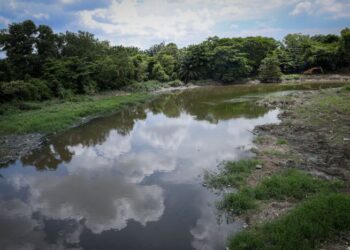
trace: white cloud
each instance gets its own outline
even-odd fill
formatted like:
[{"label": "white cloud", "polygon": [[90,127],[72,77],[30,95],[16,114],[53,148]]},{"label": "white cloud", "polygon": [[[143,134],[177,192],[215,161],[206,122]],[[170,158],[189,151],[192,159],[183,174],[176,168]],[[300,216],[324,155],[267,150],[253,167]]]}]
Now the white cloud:
[{"label": "white cloud", "polygon": [[294,9],[290,14],[294,16],[297,15],[298,15],[304,12],[310,14],[312,14],[313,10],[312,3],[308,1],[304,1],[306,2],[301,2],[296,5]]},{"label": "white cloud", "polygon": [[8,250],[15,250],[19,249],[24,250],[45,249],[54,250],[78,250],[78,248],[69,248],[63,246],[62,241],[74,243],[76,242],[77,233],[80,235],[80,231],[74,231],[70,234],[62,235],[64,239],[59,240],[58,244],[50,244],[46,242],[46,236],[43,230],[44,222],[39,218],[34,219],[33,212],[29,205],[18,199],[11,199],[13,200],[0,201],[0,242],[1,249]]},{"label": "white cloud", "polygon": [[275,37],[279,36],[279,34],[283,33],[284,29],[274,27],[264,26],[259,26],[256,28],[246,29],[238,32],[236,35],[239,36],[243,37],[256,36],[260,36]]},{"label": "white cloud", "polygon": [[129,42],[143,47],[151,41],[156,40],[174,41],[181,44],[185,41],[190,41],[194,42],[198,39],[203,39],[211,35],[215,35],[215,26],[224,21],[232,21],[252,20],[265,17],[275,10],[288,5],[294,1],[272,0],[263,1],[259,0],[241,1],[235,0],[231,1],[221,0],[213,2],[208,0],[198,1],[190,1],[186,0],[176,1],[150,0],[145,0],[141,2],[136,0],[117,1],[113,0],[108,8],[101,8],[93,10],[83,10],[78,13],[80,27],[88,27],[98,31],[102,31],[104,37],[116,43],[120,42],[119,37],[123,37],[125,42]]},{"label": "white cloud", "polygon": [[132,219],[138,222],[144,226],[149,222],[158,220],[162,215],[164,211],[164,202],[163,191],[159,186],[153,185],[144,186],[131,183],[127,183],[124,179],[116,176],[101,176],[93,178],[80,175],[71,175],[63,177],[53,176],[39,176],[31,178],[23,176],[17,176],[10,180],[16,187],[27,187],[29,192],[28,204],[31,210],[39,213],[47,218],[63,220],[66,219],[74,219],[78,221],[85,219],[85,225],[95,233],[100,233],[105,230],[114,229],[121,230],[127,226],[128,220]]},{"label": "white cloud", "polygon": [[80,0],[61,0],[60,2],[63,4],[67,5],[72,4],[78,2],[80,2]]},{"label": "white cloud", "polygon": [[296,16],[297,15],[303,14],[303,13],[311,15],[327,15],[327,17],[336,18],[350,18],[350,1],[330,0],[309,0],[307,1],[301,1],[297,3],[295,7],[290,13],[290,15]]},{"label": "white cloud", "polygon": [[38,14],[33,14],[33,18],[34,17],[37,19],[47,19],[45,20],[49,19],[49,14],[45,13],[36,13]]},{"label": "white cloud", "polygon": [[0,16],[0,24],[5,25],[3,26],[7,26],[11,21],[8,19],[2,16]]}]

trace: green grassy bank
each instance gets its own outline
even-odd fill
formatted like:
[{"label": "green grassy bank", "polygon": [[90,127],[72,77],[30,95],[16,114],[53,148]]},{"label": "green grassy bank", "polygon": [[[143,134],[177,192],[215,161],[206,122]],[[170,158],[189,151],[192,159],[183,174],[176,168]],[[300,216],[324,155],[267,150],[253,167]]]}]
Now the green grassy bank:
[{"label": "green grassy bank", "polygon": [[99,115],[113,112],[124,106],[138,103],[144,101],[150,97],[150,94],[142,93],[134,93],[128,95],[118,96],[82,97],[72,101],[52,101],[32,103],[28,103],[17,105],[12,104],[6,106],[2,106],[2,113],[0,116],[0,135],[12,134],[37,133],[50,133],[60,131],[80,123],[82,118],[86,117]]}]

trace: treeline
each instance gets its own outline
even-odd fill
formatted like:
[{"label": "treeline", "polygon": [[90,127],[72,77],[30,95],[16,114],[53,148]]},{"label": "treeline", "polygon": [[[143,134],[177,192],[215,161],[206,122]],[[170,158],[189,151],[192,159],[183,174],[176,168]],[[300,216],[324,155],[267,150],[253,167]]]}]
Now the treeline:
[{"label": "treeline", "polygon": [[287,35],[282,42],[265,37],[231,38],[211,37],[199,44],[179,49],[176,44],[172,43],[167,44],[163,43],[157,44],[145,51],[135,47],[112,46],[106,41],[99,41],[91,33],[79,31],[78,33],[69,32],[56,34],[49,26],[43,25],[38,26],[30,20],[19,23],[13,23],[0,32],[0,49],[6,53],[6,57],[0,60],[0,98],[1,102],[9,101],[14,99],[27,100],[43,100],[55,97],[62,98],[76,94],[90,94],[101,91],[125,88],[136,83],[151,81],[164,82],[181,80],[186,83],[192,80],[211,79],[225,83],[234,82],[246,77],[260,76],[262,81],[277,81],[282,73],[300,73],[311,67],[320,66],[326,71],[331,72],[350,65],[350,29],[346,28],[342,31],[340,36],[334,35],[322,35],[310,36],[298,34]]}]

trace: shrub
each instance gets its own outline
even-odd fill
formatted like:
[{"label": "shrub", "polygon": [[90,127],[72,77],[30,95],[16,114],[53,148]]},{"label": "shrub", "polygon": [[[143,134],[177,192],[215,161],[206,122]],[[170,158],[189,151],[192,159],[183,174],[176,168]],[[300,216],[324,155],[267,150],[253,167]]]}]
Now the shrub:
[{"label": "shrub", "polygon": [[29,80],[30,84],[34,86],[35,88],[35,98],[32,100],[41,100],[39,101],[50,99],[52,96],[52,92],[48,86],[47,82],[43,80],[34,78]]},{"label": "shrub", "polygon": [[179,87],[184,85],[184,83],[180,80],[174,80],[167,83],[167,84],[172,87]]},{"label": "shrub", "polygon": [[349,84],[345,86],[343,88],[344,93],[345,92],[350,92],[350,84]]},{"label": "shrub", "polygon": [[266,57],[261,63],[259,70],[259,79],[264,83],[271,83],[280,82],[282,74],[281,71],[279,64],[279,62],[277,58],[273,56],[269,56],[271,57]]},{"label": "shrub", "polygon": [[41,101],[50,98],[52,94],[50,90],[46,84],[46,82],[39,79],[31,79],[28,81],[22,81],[22,80],[6,82],[0,82],[0,95],[2,102],[5,102],[13,100],[34,101]]},{"label": "shrub", "polygon": [[150,81],[140,82],[135,82],[131,84],[124,87],[123,90],[129,92],[147,92],[156,90],[162,87],[163,85],[163,84],[156,80],[148,80]]}]

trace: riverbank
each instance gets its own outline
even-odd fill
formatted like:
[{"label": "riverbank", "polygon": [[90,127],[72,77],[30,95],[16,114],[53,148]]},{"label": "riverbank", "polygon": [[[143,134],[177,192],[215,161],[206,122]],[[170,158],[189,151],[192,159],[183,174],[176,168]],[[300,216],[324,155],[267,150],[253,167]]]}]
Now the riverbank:
[{"label": "riverbank", "polygon": [[152,95],[148,93],[118,93],[114,92],[113,94],[77,97],[73,100],[56,100],[44,102],[28,103],[16,105],[13,104],[3,107],[3,112],[0,117],[0,165],[3,165],[28,153],[42,144],[48,134],[56,133],[71,127],[77,126],[87,122],[95,117],[118,111],[125,106],[134,105],[148,100]]},{"label": "riverbank", "polygon": [[[149,92],[127,92],[113,91],[100,94],[93,96],[75,96],[68,100],[54,100],[43,102],[31,102],[4,104],[0,107],[0,165],[3,165],[12,160],[14,160],[38,147],[45,141],[46,135],[64,130],[84,123],[95,117],[114,112],[123,107],[145,101],[155,95],[173,91],[180,91],[188,89],[206,87],[189,84],[188,85],[172,86],[170,85],[166,88],[156,89]],[[344,82],[325,83],[319,82],[313,83],[268,84],[248,84],[234,85],[234,88],[228,92],[227,87],[211,86],[206,86],[209,88],[219,88],[212,93],[225,91],[228,95],[232,96],[240,94],[261,93],[286,90],[296,90],[301,89],[305,90],[322,88],[337,87],[342,86]]]},{"label": "riverbank", "polygon": [[[325,90],[296,92],[290,95],[281,97],[270,97],[260,100],[257,104],[265,107],[281,109],[281,124],[259,126],[254,130],[256,147],[254,150],[256,158],[248,174],[242,175],[242,170],[230,172],[232,167],[225,168],[224,173],[227,183],[221,179],[222,174],[211,176],[208,180],[220,180],[222,186],[232,186],[237,187],[238,192],[226,194],[219,205],[228,212],[245,221],[246,229],[229,240],[229,249],[347,249],[350,236],[350,212],[347,208],[350,204],[349,188],[350,184],[350,154],[348,149],[350,145],[350,87],[344,87],[340,89],[329,89]],[[239,185],[234,181],[233,177],[239,177]],[[232,179],[226,178],[232,174]]]}]

